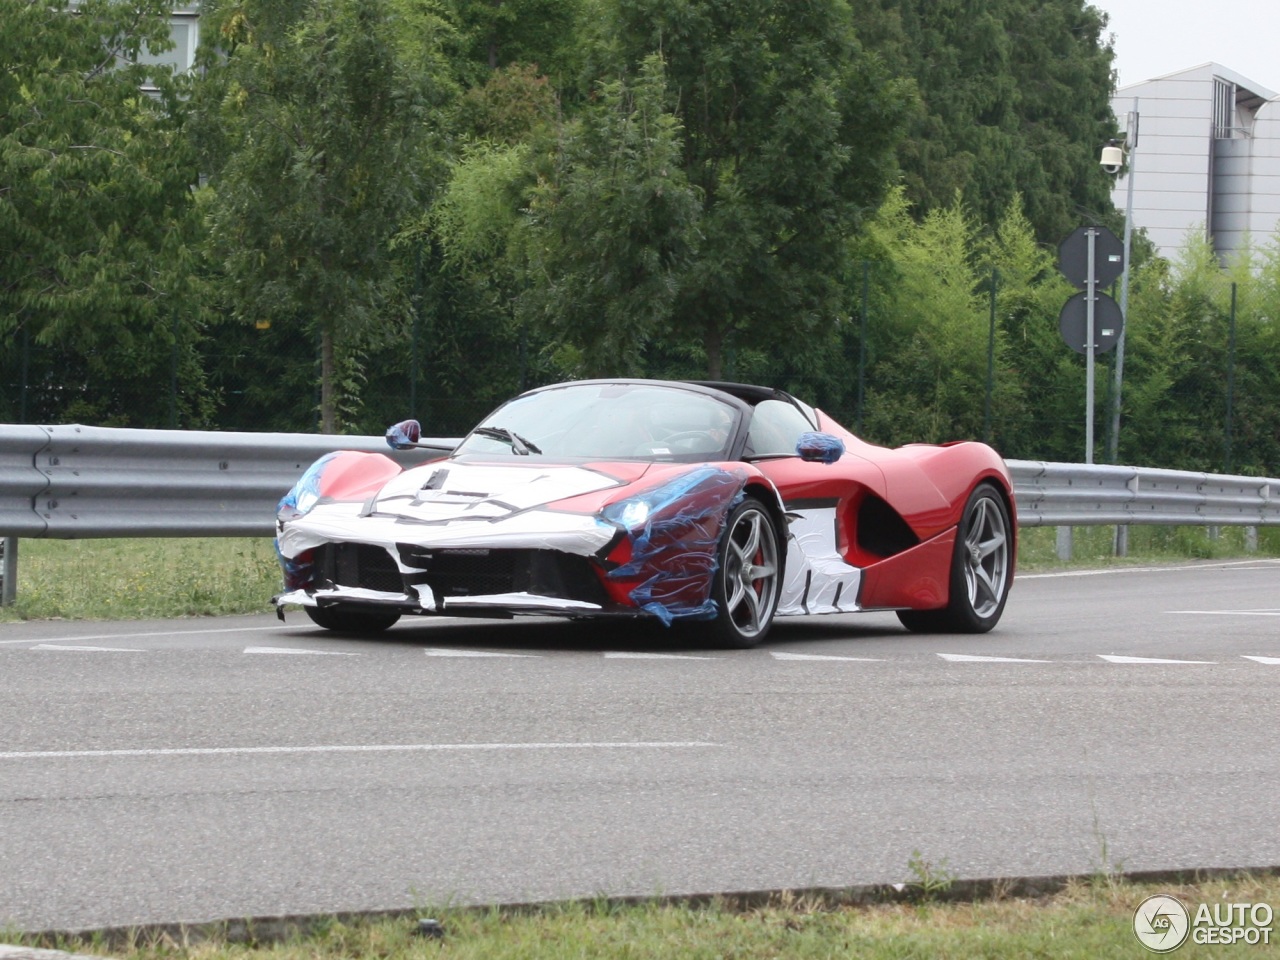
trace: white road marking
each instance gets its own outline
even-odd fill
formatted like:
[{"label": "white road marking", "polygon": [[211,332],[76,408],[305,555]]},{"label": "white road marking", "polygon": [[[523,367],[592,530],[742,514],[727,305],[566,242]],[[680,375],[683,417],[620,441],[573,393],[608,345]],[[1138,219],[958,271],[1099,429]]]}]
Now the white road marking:
[{"label": "white road marking", "polygon": [[82,758],[185,756],[262,755],[298,754],[491,751],[510,750],[519,751],[540,750],[609,749],[676,749],[714,747],[720,744],[706,741],[686,741],[658,742],[638,741],[634,742],[545,742],[523,743],[345,745],[197,748],[174,748],[0,752],[0,760]]},{"label": "white road marking", "polygon": [[1181,615],[1223,615],[1246,616],[1280,616],[1280,609],[1272,608],[1262,608],[1260,609],[1223,610],[1181,610],[1167,611],[1167,613]]},{"label": "white road marking", "polygon": [[1134,656],[1102,655],[1097,655],[1102,659],[1112,663],[1123,664],[1203,664],[1212,665],[1218,663],[1215,661],[1206,661],[1140,657]]},{"label": "white road marking", "polygon": [[42,643],[28,649],[35,650],[57,650],[83,652],[146,652],[140,649],[71,645],[65,645]]},{"label": "white road marking", "polygon": [[539,654],[524,654],[489,651],[452,649],[446,648],[426,648],[424,651],[425,655],[434,657],[471,658],[541,658]]},{"label": "white road marking", "polygon": [[1255,560],[1166,566],[1136,566],[1132,567],[1120,566],[1095,569],[1060,571],[1036,574],[1017,574],[1017,580],[1046,579],[1139,573],[1180,572],[1192,572],[1208,569],[1269,569],[1280,561]]},{"label": "white road marking", "polygon": [[952,662],[977,662],[1000,663],[1050,663],[1054,661],[1034,659],[956,654],[938,653],[937,656]]},{"label": "white road marking", "polygon": [[885,662],[881,659],[873,658],[830,655],[807,654],[776,652],[771,651],[771,656],[775,659],[789,661],[849,661],[872,662]]},{"label": "white road marking", "polygon": [[694,655],[628,652],[606,652],[602,655],[606,658],[619,659],[651,659],[674,660],[714,660],[719,658],[715,657]]},{"label": "white road marking", "polygon": [[330,651],[261,646],[251,646],[244,649],[244,654],[294,655],[337,656],[361,656],[356,652]]},{"label": "white road marking", "polygon": [[1263,664],[1280,665],[1280,657],[1252,656],[1248,655],[1244,655],[1244,659],[1249,659]]},{"label": "white road marking", "polygon": [[270,625],[261,627],[231,628],[216,628],[179,631],[161,631],[142,633],[124,633],[70,636],[47,638],[35,638],[0,640],[0,644],[13,644],[43,642],[48,643],[56,643],[72,641],[129,639],[149,637],[177,637],[193,635],[256,632],[275,630],[290,629],[287,625]]}]

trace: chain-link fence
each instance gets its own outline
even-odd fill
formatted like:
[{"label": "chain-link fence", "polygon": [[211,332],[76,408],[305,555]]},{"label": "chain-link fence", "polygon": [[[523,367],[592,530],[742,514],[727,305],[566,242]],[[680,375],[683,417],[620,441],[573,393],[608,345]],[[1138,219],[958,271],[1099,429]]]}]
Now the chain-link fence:
[{"label": "chain-link fence", "polygon": [[[774,333],[728,329],[719,378],[777,385],[816,404],[871,441],[891,444],[969,438],[987,440],[1009,458],[1082,462],[1085,451],[1085,358],[1068,347],[1058,330],[1058,313],[1071,290],[1059,276],[1016,277],[989,266],[954,277],[929,264],[865,263],[853,271],[845,315],[812,324],[780,322]],[[1127,329],[1118,442],[1113,424],[1115,350],[1097,357],[1094,460],[1270,476],[1280,469],[1280,328],[1280,300],[1267,282],[1217,273],[1183,277],[1152,271],[1134,276]],[[0,418],[6,422],[298,432],[318,430],[319,341],[305,323],[256,327],[228,322],[203,331],[186,330],[176,323],[147,342],[80,352],[40,342],[19,324],[0,351]],[[400,418],[417,417],[431,436],[459,435],[501,401],[527,387],[592,374],[703,379],[710,375],[702,344],[669,331],[641,344],[618,370],[586,370],[574,365],[574,350],[514,316],[464,314],[437,303],[423,306],[376,341],[346,355],[337,372],[341,422],[349,433],[375,433]]]}]

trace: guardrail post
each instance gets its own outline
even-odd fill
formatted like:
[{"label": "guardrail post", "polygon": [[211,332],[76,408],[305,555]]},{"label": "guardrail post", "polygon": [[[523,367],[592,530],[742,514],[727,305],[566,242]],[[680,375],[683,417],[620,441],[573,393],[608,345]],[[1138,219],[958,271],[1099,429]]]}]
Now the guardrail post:
[{"label": "guardrail post", "polygon": [[1256,553],[1258,549],[1258,528],[1255,526],[1245,526],[1245,543],[1244,548],[1247,553]]},{"label": "guardrail post", "polygon": [[16,598],[18,538],[14,537],[6,537],[0,540],[0,558],[2,562],[0,566],[0,604],[5,606],[13,604]]},{"label": "guardrail post", "polygon": [[1115,530],[1114,549],[1114,557],[1126,557],[1128,554],[1128,527],[1124,525],[1118,525]]},{"label": "guardrail post", "polygon": [[1072,557],[1073,535],[1073,528],[1068,526],[1060,526],[1056,528],[1056,541],[1057,555],[1060,560],[1064,562],[1070,561]]}]

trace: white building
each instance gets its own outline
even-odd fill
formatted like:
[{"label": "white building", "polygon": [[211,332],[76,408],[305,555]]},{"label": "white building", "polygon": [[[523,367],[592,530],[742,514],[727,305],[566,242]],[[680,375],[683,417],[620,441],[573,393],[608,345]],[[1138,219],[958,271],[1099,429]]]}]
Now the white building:
[{"label": "white building", "polygon": [[[1277,94],[1218,64],[1209,63],[1118,89],[1111,104],[1123,130],[1136,98],[1140,129],[1132,157],[1134,226],[1145,230],[1164,256],[1172,258],[1184,244],[1189,230],[1205,230],[1219,256],[1226,261],[1249,234],[1255,247],[1273,239],[1280,224],[1280,99]],[[1111,195],[1118,209],[1126,209],[1127,177],[1120,176]]]}]

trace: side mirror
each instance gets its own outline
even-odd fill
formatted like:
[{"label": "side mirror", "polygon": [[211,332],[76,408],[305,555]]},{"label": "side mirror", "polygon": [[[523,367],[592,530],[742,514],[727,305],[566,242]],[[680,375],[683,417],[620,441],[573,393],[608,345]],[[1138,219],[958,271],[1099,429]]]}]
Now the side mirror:
[{"label": "side mirror", "polygon": [[410,419],[395,424],[388,428],[385,435],[386,442],[393,450],[406,450],[414,448],[418,444],[420,437],[420,423],[416,420]]},{"label": "side mirror", "polygon": [[838,437],[823,433],[810,432],[800,435],[796,445],[796,454],[803,460],[807,462],[821,462],[829,465],[838,461],[845,451],[844,442]]}]

